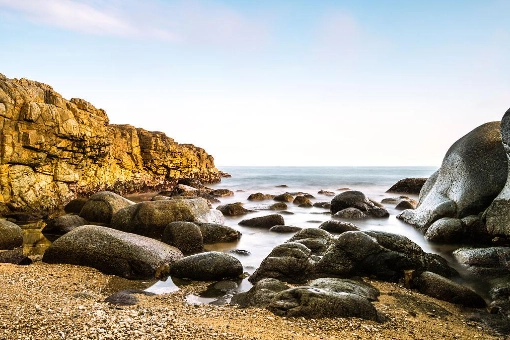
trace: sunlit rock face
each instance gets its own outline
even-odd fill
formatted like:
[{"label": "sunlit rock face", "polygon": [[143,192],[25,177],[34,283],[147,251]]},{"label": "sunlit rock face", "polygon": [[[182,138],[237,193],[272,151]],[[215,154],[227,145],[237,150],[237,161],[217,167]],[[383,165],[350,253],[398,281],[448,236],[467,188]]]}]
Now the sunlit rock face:
[{"label": "sunlit rock face", "polygon": [[397,217],[415,226],[425,233],[430,225],[437,220],[444,217],[461,219],[467,216],[476,215],[485,210],[502,190],[507,179],[507,157],[502,142],[500,128],[500,122],[490,122],[480,126],[461,138],[451,146],[444,158],[440,169],[428,179],[420,193],[418,207],[414,210],[406,210]]},{"label": "sunlit rock face", "polygon": [[[509,169],[506,183],[503,189],[495,199],[487,210],[485,216],[486,227],[489,234],[494,235],[510,236],[510,169]],[[502,118],[501,125],[502,144],[506,153],[507,159],[510,159],[510,108]]]},{"label": "sunlit rock face", "polygon": [[109,190],[122,194],[167,188],[181,178],[196,178],[206,183],[220,181],[220,175],[214,164],[213,158],[202,149],[189,144],[179,144],[161,132],[151,132],[128,125],[110,125],[106,112],[81,99],[65,100],[49,86],[41,83],[24,79],[9,79],[0,74],[0,207],[20,211],[49,211],[79,195],[85,195],[102,190]]}]

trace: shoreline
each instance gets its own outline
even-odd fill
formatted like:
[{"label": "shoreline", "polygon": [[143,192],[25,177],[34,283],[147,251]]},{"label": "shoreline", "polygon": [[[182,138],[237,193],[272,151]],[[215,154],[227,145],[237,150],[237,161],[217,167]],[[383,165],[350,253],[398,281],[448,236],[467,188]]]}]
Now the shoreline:
[{"label": "shoreline", "polygon": [[387,317],[388,321],[381,323],[353,318],[311,319],[278,317],[266,310],[257,308],[241,309],[234,306],[192,305],[186,302],[186,295],[197,294],[204,289],[209,282],[198,282],[182,287],[176,292],[151,296],[136,295],[140,302],[133,306],[116,306],[103,301],[118,289],[110,284],[117,277],[103,274],[92,268],[69,265],[58,265],[36,262],[27,266],[0,264],[1,307],[0,318],[0,339],[20,338],[29,339],[126,339],[136,337],[140,339],[327,339],[335,338],[350,339],[428,339],[437,338],[460,339],[500,339],[483,323],[469,320],[471,314],[477,315],[478,311],[431,298],[396,284],[367,280],[382,292],[374,306]]}]

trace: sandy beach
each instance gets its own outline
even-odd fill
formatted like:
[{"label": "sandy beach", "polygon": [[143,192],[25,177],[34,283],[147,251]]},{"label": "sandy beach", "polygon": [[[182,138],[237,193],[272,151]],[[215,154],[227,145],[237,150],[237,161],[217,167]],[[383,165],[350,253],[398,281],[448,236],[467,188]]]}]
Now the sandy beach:
[{"label": "sandy beach", "polygon": [[187,303],[185,299],[188,294],[197,293],[205,289],[206,283],[198,283],[187,286],[174,293],[150,296],[138,295],[139,303],[133,306],[118,306],[103,302],[105,298],[121,288],[117,277],[103,274],[91,268],[68,265],[53,265],[37,262],[28,266],[20,266],[9,264],[0,264],[0,339],[232,339],[442,339],[500,339],[483,324],[471,320],[476,311],[434,299],[393,284],[374,281],[368,281],[381,291],[379,301],[374,303],[377,309],[388,317],[388,322],[380,323],[352,318],[316,319],[282,318],[262,309],[241,309],[230,306],[192,305]]}]

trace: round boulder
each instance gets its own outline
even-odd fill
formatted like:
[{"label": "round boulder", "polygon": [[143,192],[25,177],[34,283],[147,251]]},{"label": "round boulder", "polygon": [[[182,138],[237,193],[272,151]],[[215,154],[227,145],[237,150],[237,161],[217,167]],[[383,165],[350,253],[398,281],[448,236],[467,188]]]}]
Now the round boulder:
[{"label": "round boulder", "polygon": [[361,212],[365,215],[379,218],[384,217],[388,217],[389,213],[378,203],[367,198],[363,192],[350,190],[341,193],[334,197],[332,201],[330,210],[332,214],[348,209],[357,209],[355,210],[348,210],[342,213],[339,217],[348,218],[361,218],[357,211]]},{"label": "round boulder", "polygon": [[465,234],[463,225],[461,219],[451,218],[441,218],[433,223],[427,230],[424,236],[427,240],[431,242],[442,243],[460,243],[462,240]]},{"label": "round boulder", "polygon": [[266,228],[268,229],[276,225],[283,225],[285,224],[283,216],[278,214],[273,214],[269,215],[263,216],[240,221],[239,224],[240,225],[252,227],[262,228]]},{"label": "round boulder", "polygon": [[199,226],[203,239],[204,244],[210,244],[228,242],[233,242],[239,240],[242,234],[238,231],[231,227],[219,224],[212,223],[208,223],[194,222]]},{"label": "round boulder", "polygon": [[62,263],[86,266],[95,268],[106,274],[111,274],[130,279],[143,279],[152,278],[170,264],[183,257],[183,253],[176,248],[162,242],[149,238],[105,227],[93,225],[87,225],[78,227],[62,236],[52,243],[43,255],[43,262],[50,263]]},{"label": "round boulder", "polygon": [[330,220],[322,223],[319,227],[319,229],[322,229],[331,233],[335,233],[340,234],[344,232],[351,231],[359,231],[360,229],[354,224],[353,223],[334,220]]},{"label": "round boulder", "polygon": [[200,252],[203,250],[203,239],[202,234],[200,228],[196,224],[189,222],[177,221],[179,222],[171,222],[165,229],[161,241],[173,246],[181,250],[184,254],[188,254]]},{"label": "round boulder", "polygon": [[147,201],[138,203],[119,210],[113,217],[111,223],[111,227],[120,230],[154,238],[161,238],[164,230],[169,223],[179,221],[213,223],[224,223],[224,217],[219,210],[210,209],[207,200],[200,198],[193,199],[176,199],[165,201]]},{"label": "round boulder", "polygon": [[62,235],[80,226],[87,224],[87,221],[83,218],[77,215],[64,215],[52,219],[48,221],[42,232],[46,234]]},{"label": "round boulder", "polygon": [[339,294],[311,287],[296,287],[277,293],[273,298],[267,308],[270,311],[279,316],[292,317],[317,318],[330,317],[356,317],[369,320],[377,321],[379,320],[377,311],[373,305],[365,298],[358,295],[347,293],[343,293]]},{"label": "round boulder", "polygon": [[293,202],[294,198],[291,194],[287,193],[282,194],[278,195],[273,198],[275,201],[284,202]]},{"label": "round boulder", "polygon": [[118,211],[135,203],[113,192],[103,191],[92,195],[84,205],[79,214],[79,216],[91,222],[105,223],[108,224],[110,223],[114,214]]},{"label": "round boulder", "polygon": [[293,201],[293,204],[300,206],[306,205],[311,207],[312,205],[312,204],[311,200],[307,197],[303,195],[299,195],[295,197]]},{"label": "round boulder", "polygon": [[259,192],[259,193],[250,194],[247,199],[247,200],[252,201],[260,201],[272,199],[276,196],[269,194],[264,194]]},{"label": "round boulder", "polygon": [[244,208],[242,203],[240,202],[235,202],[237,203],[232,203],[224,205],[221,205],[216,208],[218,210],[225,216],[237,216],[246,214],[253,211]]},{"label": "round boulder", "polygon": [[251,307],[255,307],[264,308],[268,306],[275,295],[280,292],[289,289],[290,287],[284,283],[276,279],[270,278],[266,278],[268,279],[263,279],[257,282],[251,287],[249,291],[236,294],[232,297],[231,302],[232,305],[237,305],[242,308]]},{"label": "round boulder", "polygon": [[240,261],[236,258],[228,254],[219,252],[207,252],[204,253],[193,255],[183,258],[172,265],[170,271],[171,276],[179,278],[200,281],[215,281],[227,279],[237,279],[243,272],[243,267]]},{"label": "round boulder", "polygon": [[0,250],[11,250],[15,248],[23,246],[23,230],[17,225],[13,223],[6,220],[0,220]]},{"label": "round boulder", "polygon": [[64,206],[64,211],[69,214],[79,214],[81,211],[83,207],[88,200],[87,198],[78,198],[72,200]]},{"label": "round boulder", "polygon": [[367,215],[362,211],[356,208],[345,208],[335,213],[334,216],[339,218],[352,219],[362,219],[367,218]]},{"label": "round boulder", "polygon": [[385,192],[392,193],[415,194],[418,195],[428,178],[406,178],[401,180],[400,180],[389,189]]}]

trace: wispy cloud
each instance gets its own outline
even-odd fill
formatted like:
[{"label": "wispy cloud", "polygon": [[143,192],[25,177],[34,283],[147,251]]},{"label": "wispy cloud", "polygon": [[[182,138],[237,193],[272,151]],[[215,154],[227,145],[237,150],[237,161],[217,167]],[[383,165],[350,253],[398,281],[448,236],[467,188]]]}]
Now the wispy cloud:
[{"label": "wispy cloud", "polygon": [[139,39],[150,39],[177,43],[225,45],[234,44],[248,44],[263,41],[265,34],[264,26],[245,16],[240,12],[223,5],[198,1],[178,1],[162,2],[154,0],[149,0],[142,2],[130,0],[121,1],[117,0],[100,1],[94,0],[47,0],[43,1],[25,0],[0,0],[0,11],[13,12],[32,22],[38,24],[86,34]]}]

